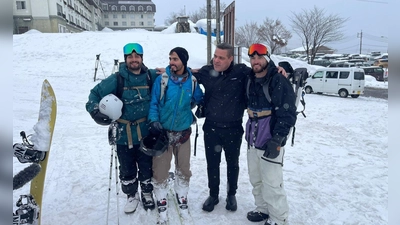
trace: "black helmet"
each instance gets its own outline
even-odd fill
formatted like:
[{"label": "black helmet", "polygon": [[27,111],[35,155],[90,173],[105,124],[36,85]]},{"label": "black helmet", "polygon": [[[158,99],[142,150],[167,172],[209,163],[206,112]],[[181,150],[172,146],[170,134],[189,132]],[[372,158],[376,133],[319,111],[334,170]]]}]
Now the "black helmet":
[{"label": "black helmet", "polygon": [[168,139],[166,132],[165,131],[158,134],[160,135],[155,135],[151,133],[140,141],[140,147],[139,149],[144,153],[149,156],[158,156],[165,152],[167,150],[169,142]]}]

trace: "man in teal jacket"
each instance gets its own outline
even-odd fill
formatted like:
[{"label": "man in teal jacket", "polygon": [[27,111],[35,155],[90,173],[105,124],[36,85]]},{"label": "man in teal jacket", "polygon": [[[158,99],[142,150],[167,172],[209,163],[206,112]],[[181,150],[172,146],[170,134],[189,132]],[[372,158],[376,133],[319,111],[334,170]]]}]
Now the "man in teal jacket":
[{"label": "man in teal jacket", "polygon": [[166,131],[169,141],[168,150],[159,156],[153,157],[153,182],[155,195],[157,200],[160,222],[161,224],[168,220],[167,213],[167,183],[171,164],[172,154],[175,156],[175,181],[174,188],[181,212],[187,211],[187,196],[191,174],[190,167],[190,142],[191,126],[193,118],[191,109],[193,105],[202,103],[203,99],[203,93],[197,82],[193,80],[191,71],[187,66],[187,62],[189,58],[188,52],[184,48],[176,47],[169,52],[169,65],[162,76],[157,77],[152,88],[152,95],[148,119],[150,123],[150,132],[157,134],[157,133]]},{"label": "man in teal jacket", "polygon": [[[119,166],[122,191],[129,197],[124,209],[125,213],[131,213],[135,211],[140,201],[138,191],[138,181],[140,181],[142,202],[145,209],[154,209],[155,205],[153,197],[153,186],[151,182],[152,172],[152,157],[145,154],[139,150],[140,144],[140,139],[148,135],[147,115],[148,115],[151,97],[150,92],[150,88],[157,75],[155,70],[149,70],[143,63],[143,49],[141,45],[136,43],[128,43],[123,47],[125,63],[120,63],[118,74],[123,77],[124,83],[124,90],[120,99],[123,103],[122,114],[118,120],[118,129],[120,132],[120,137],[117,141],[117,151],[120,167]],[[99,111],[99,102],[105,96],[111,93],[117,94],[117,72],[103,80],[90,91],[89,99],[86,105],[86,109],[97,123],[101,125],[109,125],[111,122],[110,118]]]}]

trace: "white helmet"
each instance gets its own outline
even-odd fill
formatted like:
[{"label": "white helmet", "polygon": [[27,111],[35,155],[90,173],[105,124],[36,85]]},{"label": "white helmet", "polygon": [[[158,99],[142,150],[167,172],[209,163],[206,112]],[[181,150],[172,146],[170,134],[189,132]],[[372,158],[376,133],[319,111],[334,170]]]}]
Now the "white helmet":
[{"label": "white helmet", "polygon": [[99,109],[101,113],[108,116],[111,120],[115,120],[119,119],[122,114],[122,110],[123,104],[121,100],[113,94],[109,94],[102,98],[99,104]]}]

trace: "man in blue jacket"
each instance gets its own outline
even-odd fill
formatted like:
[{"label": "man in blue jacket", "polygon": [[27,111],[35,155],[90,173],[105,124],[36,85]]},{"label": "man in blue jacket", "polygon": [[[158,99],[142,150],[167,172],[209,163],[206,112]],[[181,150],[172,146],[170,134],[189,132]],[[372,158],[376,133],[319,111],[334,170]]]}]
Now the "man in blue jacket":
[{"label": "man in blue jacket", "polygon": [[189,188],[189,182],[192,175],[190,168],[190,157],[191,147],[190,142],[191,126],[193,119],[191,108],[195,104],[201,104],[203,100],[203,93],[197,82],[194,82],[191,71],[187,66],[187,62],[189,58],[188,52],[184,48],[176,47],[169,52],[169,65],[161,76],[157,77],[153,85],[152,94],[148,119],[150,123],[150,132],[155,134],[166,131],[169,141],[168,150],[159,156],[153,157],[153,179],[154,191],[157,201],[160,224],[168,220],[167,211],[167,200],[169,171],[171,164],[172,154],[174,154],[175,160],[175,179],[174,188],[181,212],[187,212],[187,196]]},{"label": "man in blue jacket", "polygon": [[[123,48],[125,62],[119,64],[119,76],[122,76],[125,88],[120,99],[123,103],[122,115],[118,120],[118,127],[121,132],[120,138],[117,141],[117,154],[120,166],[119,169],[122,191],[128,196],[127,202],[124,209],[125,213],[131,213],[135,211],[140,200],[138,190],[139,180],[142,191],[141,196],[142,202],[145,209],[154,209],[155,205],[153,197],[153,186],[151,182],[152,172],[152,157],[145,154],[139,150],[141,138],[147,136],[148,132],[147,117],[151,98],[150,91],[151,84],[157,75],[154,69],[149,73],[148,69],[143,63],[143,49],[141,45],[137,43],[128,43]],[[98,83],[90,92],[89,98],[86,104],[86,109],[98,125],[110,125],[111,119],[99,111],[99,103],[102,98],[110,93],[117,94],[117,74],[115,73]],[[128,126],[133,128],[127,130]]]}]

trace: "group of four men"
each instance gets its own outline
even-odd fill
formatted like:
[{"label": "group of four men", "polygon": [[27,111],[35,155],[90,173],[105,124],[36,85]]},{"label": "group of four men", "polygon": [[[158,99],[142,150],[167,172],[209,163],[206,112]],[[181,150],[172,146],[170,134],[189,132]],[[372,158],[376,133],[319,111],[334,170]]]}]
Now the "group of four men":
[{"label": "group of four men", "polygon": [[[226,210],[237,211],[236,191],[238,187],[239,163],[240,149],[244,132],[242,121],[245,109],[249,114],[249,119],[246,124],[245,138],[248,143],[247,159],[250,181],[253,187],[256,209],[247,213],[247,218],[251,221],[259,221],[266,220],[265,225],[281,225],[287,223],[288,213],[288,205],[283,185],[282,164],[285,141],[290,129],[296,121],[295,95],[289,81],[281,73],[286,74],[283,69],[275,66],[270,57],[269,49],[263,44],[252,44],[248,52],[252,69],[243,64],[234,64],[233,60],[234,48],[230,44],[224,43],[217,45],[211,65],[206,65],[199,69],[190,69],[187,65],[189,55],[185,48],[179,47],[172,49],[169,54],[169,65],[164,69],[151,70],[143,64],[143,47],[136,43],[129,43],[123,47],[125,62],[120,64],[118,73],[113,74],[99,83],[91,90],[86,109],[98,124],[107,125],[111,123],[111,119],[99,111],[99,102],[104,96],[117,92],[118,75],[124,77],[124,90],[120,98],[123,103],[122,116],[117,120],[121,135],[117,143],[117,153],[120,165],[120,176],[122,191],[129,196],[124,211],[127,213],[134,212],[141,198],[144,209],[154,209],[156,203],[161,219],[167,220],[168,171],[171,165],[172,153],[175,159],[175,177],[174,190],[181,210],[188,210],[187,197],[190,179],[192,175],[190,168],[190,137],[193,118],[191,111],[194,105],[201,106],[205,112],[205,121],[203,127],[209,191],[209,197],[205,200],[202,209],[211,213],[219,202],[220,168],[222,149],[227,163],[227,185]],[[151,157],[140,151],[140,139],[150,134],[158,134],[165,131],[169,141],[167,150],[159,156]],[[270,100],[265,97],[263,85],[268,85]],[[205,95],[201,89],[199,84],[204,85]],[[141,195],[139,198],[138,189],[140,183]],[[156,199],[155,204],[153,197],[153,191]],[[167,81],[162,76],[168,76]]]}]

